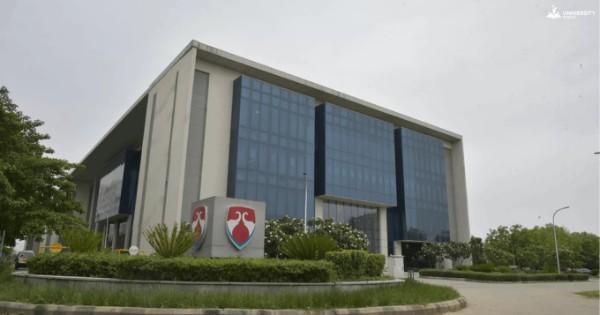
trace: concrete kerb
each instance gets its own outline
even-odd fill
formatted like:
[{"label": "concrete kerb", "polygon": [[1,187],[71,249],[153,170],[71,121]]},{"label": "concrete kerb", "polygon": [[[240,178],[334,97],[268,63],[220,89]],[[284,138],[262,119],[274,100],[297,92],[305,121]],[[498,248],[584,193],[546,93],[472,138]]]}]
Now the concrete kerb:
[{"label": "concrete kerb", "polygon": [[590,279],[586,280],[574,280],[568,281],[564,280],[552,281],[490,281],[473,279],[453,277],[446,277],[424,276],[418,277],[422,279],[443,280],[456,281],[475,282],[479,283],[500,284],[514,284],[521,283],[519,284],[536,283],[552,283],[579,282],[583,282],[590,281]]},{"label": "concrete kerb", "polygon": [[220,309],[216,308],[206,309],[184,309],[162,308],[147,308],[131,307],[67,305],[39,304],[32,304],[12,302],[0,302],[0,313],[31,315],[45,314],[58,315],[83,314],[103,315],[114,314],[139,315],[143,314],[160,315],[166,314],[185,315],[195,314],[200,315],[313,315],[425,315],[440,314],[457,311],[466,307],[467,303],[464,296],[456,299],[437,303],[432,303],[420,305],[408,305],[354,308],[347,308],[323,310],[306,310],[284,309],[280,310],[258,309]]},{"label": "concrete kerb", "polygon": [[133,290],[142,288],[171,289],[200,292],[261,292],[265,293],[286,291],[291,292],[310,292],[336,289],[349,291],[350,290],[392,286],[404,282],[403,279],[368,281],[334,282],[316,283],[287,283],[265,282],[211,282],[175,281],[131,280],[70,276],[42,275],[30,274],[23,272],[14,272],[14,280],[33,285],[53,284],[59,286],[77,288],[133,289]]}]

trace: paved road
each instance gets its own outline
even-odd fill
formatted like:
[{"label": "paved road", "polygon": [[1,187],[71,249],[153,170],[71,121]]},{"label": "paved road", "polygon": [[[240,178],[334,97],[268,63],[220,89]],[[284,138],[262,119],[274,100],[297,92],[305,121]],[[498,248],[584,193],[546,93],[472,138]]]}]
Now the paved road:
[{"label": "paved road", "polygon": [[581,315],[591,314],[598,315],[600,311],[600,300],[586,298],[573,293],[580,291],[598,290],[599,286],[598,278],[584,282],[523,283],[485,283],[454,280],[428,279],[420,279],[424,282],[455,287],[467,300],[467,308],[453,314],[461,315],[474,314],[523,314],[532,315],[541,314],[545,315],[556,314]]}]

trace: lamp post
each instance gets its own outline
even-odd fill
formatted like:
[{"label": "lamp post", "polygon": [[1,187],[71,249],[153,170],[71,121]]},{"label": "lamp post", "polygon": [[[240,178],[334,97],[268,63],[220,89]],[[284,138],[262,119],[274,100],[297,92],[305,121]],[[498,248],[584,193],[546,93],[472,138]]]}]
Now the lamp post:
[{"label": "lamp post", "polygon": [[307,211],[308,193],[308,182],[307,173],[305,172],[303,173],[304,177],[304,183],[305,181],[304,194],[305,192],[304,201],[304,233],[306,233],[308,232],[307,223],[307,219],[308,219],[307,215]]},{"label": "lamp post", "polygon": [[558,249],[558,245],[556,232],[555,223],[555,216],[559,211],[564,210],[569,208],[569,206],[564,206],[566,207],[563,207],[554,211],[552,218],[552,222],[554,238],[555,247],[556,259],[557,267],[557,271],[560,275],[560,265]]}]

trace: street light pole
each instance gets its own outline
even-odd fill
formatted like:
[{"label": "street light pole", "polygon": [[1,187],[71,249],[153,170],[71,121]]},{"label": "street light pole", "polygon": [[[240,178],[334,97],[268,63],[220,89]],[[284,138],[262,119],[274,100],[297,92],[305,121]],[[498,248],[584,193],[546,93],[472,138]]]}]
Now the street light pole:
[{"label": "street light pole", "polygon": [[308,232],[307,223],[307,219],[308,219],[307,215],[307,211],[308,193],[308,185],[307,172],[303,173],[304,177],[305,185],[304,189],[305,194],[304,203],[304,232],[306,233]]},{"label": "street light pole", "polygon": [[559,258],[558,245],[556,232],[555,223],[555,216],[559,211],[564,210],[569,208],[569,206],[564,206],[566,207],[563,207],[554,211],[552,218],[552,222],[554,238],[555,247],[556,259],[557,267],[557,271],[560,275],[560,263]]}]

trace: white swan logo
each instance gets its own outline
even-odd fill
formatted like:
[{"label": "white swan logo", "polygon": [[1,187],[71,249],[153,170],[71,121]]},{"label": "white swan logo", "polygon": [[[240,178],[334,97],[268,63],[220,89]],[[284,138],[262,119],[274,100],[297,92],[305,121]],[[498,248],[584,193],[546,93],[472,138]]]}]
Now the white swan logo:
[{"label": "white swan logo", "polygon": [[554,5],[552,5],[552,11],[548,13],[546,17],[550,19],[558,19],[563,18],[558,10],[558,8]]},{"label": "white swan logo", "polygon": [[194,244],[194,249],[199,250],[207,235],[206,230],[206,226],[208,211],[208,207],[203,205],[194,208],[192,212],[192,222],[191,226],[194,236],[195,241]]},{"label": "white swan logo", "polygon": [[230,206],[226,218],[226,229],[227,235],[232,244],[239,250],[243,249],[249,244],[253,237],[256,223],[256,217],[254,209],[242,206]]}]

